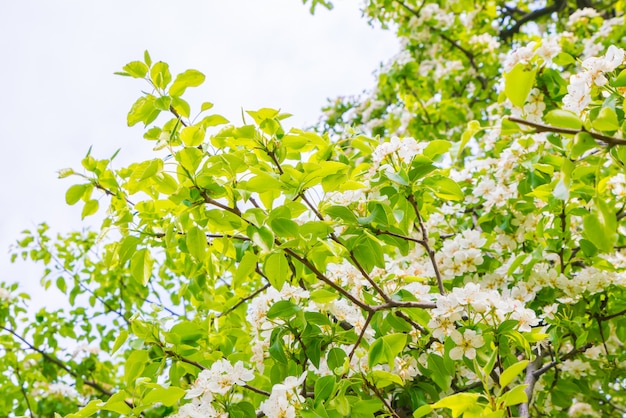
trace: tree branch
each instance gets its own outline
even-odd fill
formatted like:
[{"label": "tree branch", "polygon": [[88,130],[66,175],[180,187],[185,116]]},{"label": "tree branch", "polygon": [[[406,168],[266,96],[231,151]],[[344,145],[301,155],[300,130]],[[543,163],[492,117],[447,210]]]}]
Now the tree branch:
[{"label": "tree branch", "polygon": [[523,25],[531,21],[534,21],[542,17],[550,14],[554,12],[558,12],[562,10],[566,6],[567,2],[566,0],[555,0],[551,5],[544,8],[532,11],[526,14],[516,21],[514,25],[509,28],[505,29],[500,32],[500,37],[502,40],[506,40],[511,37],[515,34],[518,33]]},{"label": "tree branch", "polygon": [[343,288],[331,280],[327,277],[314,265],[307,259],[299,255],[290,248],[284,248],[283,250],[308,268],[314,273],[317,278],[330,286],[362,309],[368,312],[373,312],[373,307],[364,303],[351,294]]},{"label": "tree branch", "polygon": [[[74,371],[61,361],[55,357],[36,347],[23,338],[21,335],[17,334],[14,330],[0,326],[0,330],[3,330],[11,334],[23,343],[30,349],[40,354],[47,360],[66,372],[71,376],[75,378],[80,378],[79,374]],[[109,397],[113,395],[112,392],[106,389],[96,382],[88,380],[83,380],[84,384],[91,387],[102,394]],[[133,408],[135,406],[129,401],[124,401],[129,407]]]},{"label": "tree branch", "polygon": [[525,389],[525,392],[527,396],[527,402],[522,403],[519,407],[519,415],[524,418],[529,417],[529,406],[530,406],[535,385],[540,375],[534,374],[542,364],[543,358],[540,354],[535,359],[527,365],[526,370],[526,374],[524,382],[527,386]]},{"label": "tree branch", "polygon": [[626,139],[611,137],[586,130],[583,126],[580,130],[565,128],[561,128],[528,121],[515,117],[507,117],[510,121],[535,128],[537,133],[548,132],[570,135],[575,135],[579,133],[586,133],[595,139],[610,145],[626,145]]}]

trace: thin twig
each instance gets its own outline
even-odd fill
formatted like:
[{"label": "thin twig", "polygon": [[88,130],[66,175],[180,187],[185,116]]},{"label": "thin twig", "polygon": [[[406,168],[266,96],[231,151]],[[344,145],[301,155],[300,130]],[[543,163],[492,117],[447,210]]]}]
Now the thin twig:
[{"label": "thin twig", "polygon": [[424,223],[422,218],[416,201],[414,196],[411,194],[406,198],[411,204],[416,214],[421,231],[422,235],[422,244],[428,255],[431,261],[433,267],[437,282],[440,294],[445,296],[445,289],[443,285],[443,279],[439,270],[438,265],[436,261],[435,254],[434,250],[430,246],[428,240],[428,234]]},{"label": "thin twig", "polygon": [[254,387],[248,384],[244,384],[243,387],[256,393],[259,394],[269,397],[271,394],[270,392]]},{"label": "thin twig", "polygon": [[34,418],[33,410],[32,409],[28,395],[25,388],[19,371],[19,367],[17,363],[15,365],[15,371],[18,383],[26,404],[29,414],[30,418]]},{"label": "thin twig", "polygon": [[373,384],[367,380],[367,376],[363,375],[363,379],[367,387],[371,389],[374,393],[382,402],[389,411],[394,418],[401,418],[394,409],[380,392],[378,388]]},{"label": "thin twig", "polygon": [[262,292],[270,287],[270,286],[269,282],[262,287],[257,290],[248,296],[243,298],[240,300],[234,305],[225,311],[219,314],[218,317],[226,316],[228,314],[236,309],[244,303],[252,299]]},{"label": "thin twig", "polygon": [[352,358],[355,352],[363,338],[365,333],[369,326],[369,324],[374,314],[374,311],[370,312],[369,312],[362,330],[359,335],[348,357],[350,361]]}]

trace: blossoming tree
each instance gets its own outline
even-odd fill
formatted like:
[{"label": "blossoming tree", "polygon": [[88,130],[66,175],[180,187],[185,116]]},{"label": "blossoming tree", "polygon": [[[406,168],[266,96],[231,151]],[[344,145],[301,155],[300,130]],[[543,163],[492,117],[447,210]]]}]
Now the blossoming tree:
[{"label": "blossoming tree", "polygon": [[122,168],[88,154],[79,170],[60,170],[60,176],[76,180],[66,193],[67,204],[81,204],[84,218],[104,207],[106,214],[100,230],[51,237],[45,225],[24,234],[13,254],[45,264],[44,287],[55,286],[68,296],[68,309],[37,313],[34,323],[25,323],[24,295],[13,284],[0,287],[0,415],[52,416],[239,417],[400,417],[623,416],[626,412],[626,244],[625,51],[619,47],[626,33],[622,2],[537,2],[368,0],[363,7],[368,19],[396,28],[403,50],[378,73],[376,86],[365,95],[331,100],[316,130],[283,130],[282,121],[289,115],[267,108],[247,112],[243,124],[233,124],[210,111],[211,103],[188,104],[184,92],[203,83],[204,74],[190,69],[173,77],[167,64],[149,57],[124,65],[121,75],[142,79],[149,89],[130,108],[128,125],[145,124],[145,139],[155,142],[155,156]]}]

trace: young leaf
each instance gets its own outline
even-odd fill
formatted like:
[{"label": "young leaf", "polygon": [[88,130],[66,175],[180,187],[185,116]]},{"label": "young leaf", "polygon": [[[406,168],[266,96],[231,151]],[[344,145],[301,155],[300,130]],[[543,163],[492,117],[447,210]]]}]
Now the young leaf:
[{"label": "young leaf", "polygon": [[205,79],[205,75],[200,72],[196,70],[191,69],[177,75],[176,78],[170,87],[169,92],[170,96],[181,96],[185,91],[188,87],[196,87],[202,84]]},{"label": "young leaf", "polygon": [[525,369],[528,364],[528,360],[522,360],[510,366],[503,371],[499,378],[499,383],[501,388],[505,387],[510,383]]},{"label": "young leaf", "polygon": [[523,108],[527,98],[534,84],[536,69],[529,70],[527,64],[517,63],[509,73],[505,73],[505,86],[504,91],[506,96],[515,107]]}]

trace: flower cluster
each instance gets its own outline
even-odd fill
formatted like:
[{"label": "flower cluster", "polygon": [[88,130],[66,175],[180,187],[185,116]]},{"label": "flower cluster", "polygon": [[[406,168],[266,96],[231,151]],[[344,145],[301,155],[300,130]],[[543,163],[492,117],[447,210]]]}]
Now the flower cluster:
[{"label": "flower cluster", "polygon": [[[523,303],[516,299],[502,296],[498,291],[482,289],[480,285],[475,283],[469,283],[461,288],[456,288],[449,294],[438,297],[436,303],[437,307],[431,312],[431,319],[428,325],[432,330],[432,335],[442,341],[445,337],[452,336],[457,330],[457,322],[463,320],[467,321],[471,324],[483,324],[494,327],[506,320],[514,320],[518,321],[517,329],[521,332],[530,332],[533,326],[537,326],[540,322],[534,311],[524,307]],[[479,341],[471,333],[467,338],[474,342]],[[461,341],[457,334],[456,339]]]},{"label": "flower cluster", "polygon": [[449,279],[469,273],[475,272],[477,266],[483,263],[483,258],[481,248],[486,244],[486,239],[481,236],[480,232],[473,230],[467,230],[451,239],[444,241],[442,248],[437,255],[437,261],[444,278]]},{"label": "flower cluster", "polygon": [[591,57],[582,62],[583,71],[575,74],[570,77],[570,82],[567,89],[568,92],[563,99],[563,109],[572,111],[578,115],[582,114],[591,102],[592,98],[592,89],[594,85],[600,87],[605,86],[607,82],[605,74],[614,70],[624,63],[625,55],[624,50],[611,45],[603,57]]},{"label": "flower cluster", "polygon": [[241,386],[245,386],[247,382],[253,380],[255,376],[252,370],[246,368],[240,360],[233,366],[227,359],[222,359],[213,363],[209,369],[205,369],[201,371],[193,385],[186,393],[185,398],[193,401],[182,406],[177,413],[169,417],[182,418],[192,418],[208,416],[223,417],[229,416],[228,414],[217,410],[213,403],[215,396],[223,396],[229,393],[235,385]]},{"label": "flower cluster", "polygon": [[295,418],[302,402],[304,402],[304,398],[300,393],[300,387],[306,378],[306,372],[299,377],[289,376],[282,382],[273,386],[269,398],[262,402],[259,408],[262,413],[269,418]]}]

